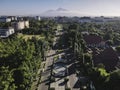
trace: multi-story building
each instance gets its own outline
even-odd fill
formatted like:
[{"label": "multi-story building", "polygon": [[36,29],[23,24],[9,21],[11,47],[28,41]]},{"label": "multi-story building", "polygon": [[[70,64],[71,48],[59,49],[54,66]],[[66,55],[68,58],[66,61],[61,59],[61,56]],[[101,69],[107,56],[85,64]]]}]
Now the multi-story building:
[{"label": "multi-story building", "polygon": [[39,21],[41,20],[40,16],[36,16],[35,19]]},{"label": "multi-story building", "polygon": [[24,21],[19,21],[21,22],[15,22],[14,25],[15,30],[19,30],[24,29]]},{"label": "multi-story building", "polygon": [[0,28],[0,37],[3,38],[7,37],[13,34],[14,34],[15,30],[14,32],[14,28],[10,27],[8,28]]},{"label": "multi-story building", "polygon": [[17,21],[19,22],[15,22],[11,25],[13,26],[15,30],[21,30],[25,28],[29,28],[29,21]]},{"label": "multi-story building", "polygon": [[17,17],[15,16],[9,16],[10,19],[11,17],[11,21],[17,21]]},{"label": "multi-story building", "polygon": [[29,21],[24,21],[24,24],[25,28],[29,28]]},{"label": "multi-story building", "polygon": [[0,22],[11,22],[11,18],[5,17],[0,17]]}]

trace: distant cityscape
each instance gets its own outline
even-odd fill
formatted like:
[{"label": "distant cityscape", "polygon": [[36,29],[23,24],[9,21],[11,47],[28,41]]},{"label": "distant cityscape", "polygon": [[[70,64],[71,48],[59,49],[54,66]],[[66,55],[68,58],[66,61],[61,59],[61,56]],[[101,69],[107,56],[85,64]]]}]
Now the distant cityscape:
[{"label": "distant cityscape", "polygon": [[5,23],[10,23],[10,27],[6,27],[0,28],[0,37],[8,37],[10,35],[15,33],[16,31],[21,30],[25,28],[29,28],[29,21],[32,20],[38,20],[38,21],[47,19],[52,20],[59,22],[65,22],[63,23],[67,22],[71,22],[86,23],[90,23],[103,24],[107,22],[109,22],[120,21],[120,17],[106,17],[102,16],[98,17],[85,17],[87,16],[79,17],[74,17],[76,16],[72,17],[62,16],[55,17],[51,16],[53,17],[48,17],[32,16],[0,16],[0,22]]}]

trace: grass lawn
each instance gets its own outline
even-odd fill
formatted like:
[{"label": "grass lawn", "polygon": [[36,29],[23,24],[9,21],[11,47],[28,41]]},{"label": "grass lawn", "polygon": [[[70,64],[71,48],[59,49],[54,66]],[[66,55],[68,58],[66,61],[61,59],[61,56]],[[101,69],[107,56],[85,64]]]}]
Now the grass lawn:
[{"label": "grass lawn", "polygon": [[31,35],[23,34],[19,33],[18,36],[19,37],[21,37],[26,40],[29,39],[33,38],[31,37],[36,37],[38,39],[44,39],[44,36],[38,35]]}]

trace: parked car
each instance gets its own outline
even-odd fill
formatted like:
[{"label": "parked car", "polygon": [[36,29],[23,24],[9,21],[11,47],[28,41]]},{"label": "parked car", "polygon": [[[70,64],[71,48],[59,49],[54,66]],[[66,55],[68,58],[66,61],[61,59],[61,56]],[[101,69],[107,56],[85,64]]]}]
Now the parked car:
[{"label": "parked car", "polygon": [[66,72],[67,68],[65,67],[66,66],[60,63],[57,63],[53,65],[53,70],[52,74],[53,76],[62,77],[66,76]]}]

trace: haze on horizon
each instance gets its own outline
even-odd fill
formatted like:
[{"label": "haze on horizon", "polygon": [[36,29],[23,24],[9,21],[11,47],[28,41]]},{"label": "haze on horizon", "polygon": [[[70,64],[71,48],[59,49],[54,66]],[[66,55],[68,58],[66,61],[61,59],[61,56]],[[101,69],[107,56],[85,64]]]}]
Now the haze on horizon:
[{"label": "haze on horizon", "polygon": [[39,15],[47,11],[48,10],[56,10],[58,8],[63,8],[68,10],[72,12],[76,12],[80,14],[78,15],[99,16],[120,16],[120,0],[0,0],[0,15]]}]

